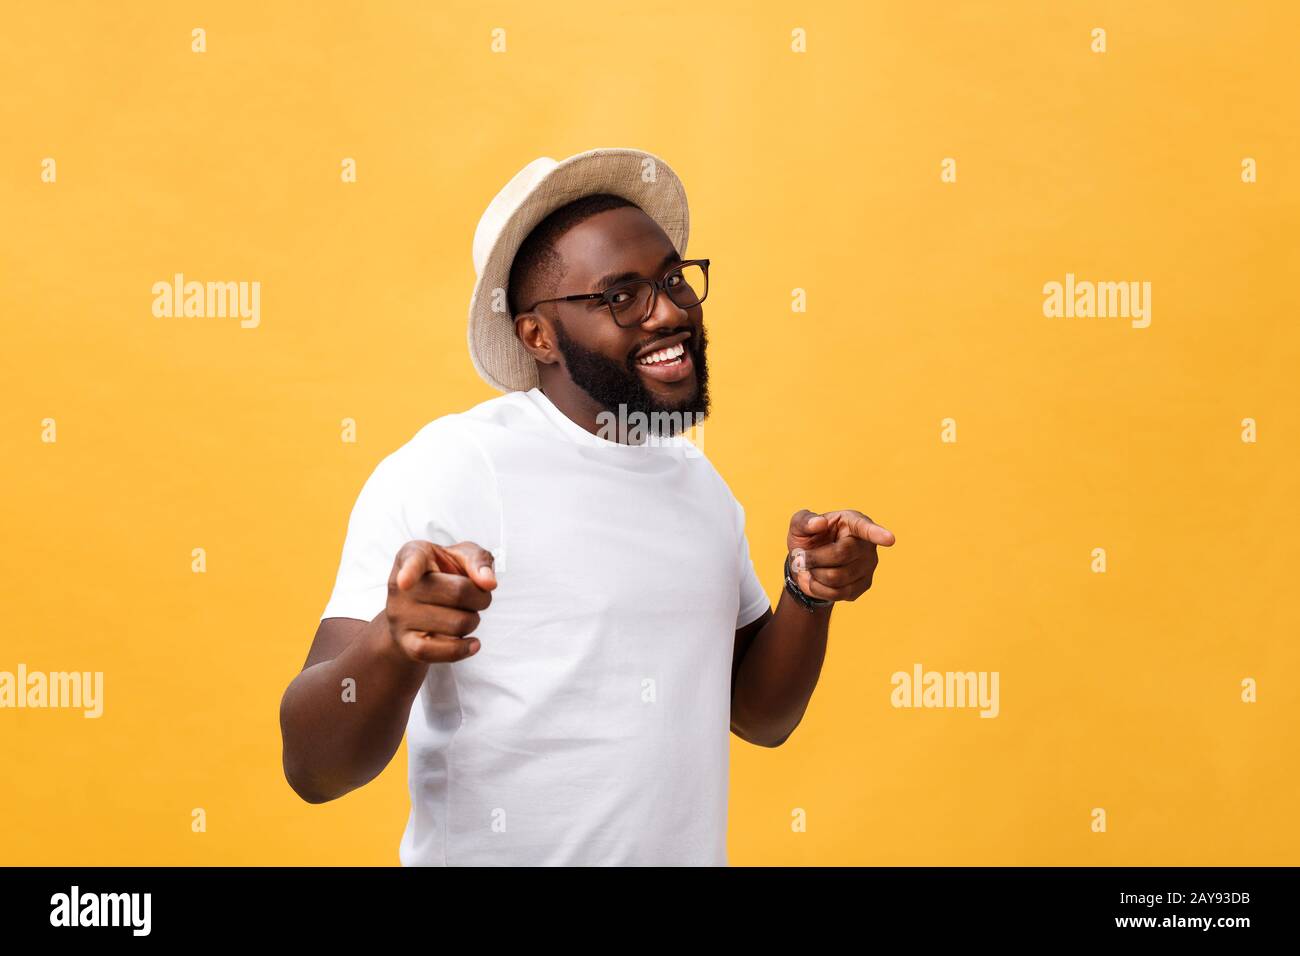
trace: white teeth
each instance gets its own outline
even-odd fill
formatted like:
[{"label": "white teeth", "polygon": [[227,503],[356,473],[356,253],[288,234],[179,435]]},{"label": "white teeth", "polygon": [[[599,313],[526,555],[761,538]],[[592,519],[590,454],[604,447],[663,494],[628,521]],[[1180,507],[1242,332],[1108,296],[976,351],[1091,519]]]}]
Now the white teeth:
[{"label": "white teeth", "polygon": [[647,365],[655,364],[676,358],[684,354],[685,349],[683,343],[678,343],[677,345],[657,351],[639,360],[640,364]]}]

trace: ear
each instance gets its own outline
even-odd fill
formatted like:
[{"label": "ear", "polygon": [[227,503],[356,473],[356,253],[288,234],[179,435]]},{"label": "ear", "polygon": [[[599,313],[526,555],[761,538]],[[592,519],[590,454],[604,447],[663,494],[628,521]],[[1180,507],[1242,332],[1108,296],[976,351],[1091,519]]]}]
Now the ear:
[{"label": "ear", "polygon": [[515,333],[526,349],[541,364],[554,364],[559,362],[561,356],[554,344],[555,338],[548,320],[537,312],[522,313],[515,317]]}]

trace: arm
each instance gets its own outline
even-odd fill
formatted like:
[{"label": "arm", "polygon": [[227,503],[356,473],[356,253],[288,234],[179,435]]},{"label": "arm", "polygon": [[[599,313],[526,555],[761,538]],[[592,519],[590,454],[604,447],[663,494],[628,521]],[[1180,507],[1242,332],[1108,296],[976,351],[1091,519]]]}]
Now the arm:
[{"label": "arm", "polygon": [[[776,747],[785,742],[802,719],[819,678],[826,651],[832,606],[810,610],[803,608],[784,588],[775,613],[769,611],[750,625],[737,631],[733,660],[731,730],[744,740],[761,746]],[[892,546],[895,536],[856,511],[840,511],[819,515],[804,510],[793,516],[787,545],[795,555],[793,570],[799,589],[812,597],[830,601],[854,600],[870,588],[877,561],[876,544]]]},{"label": "arm", "polygon": [[[292,789],[307,802],[319,803],[334,799],[370,781],[384,769],[400,745],[412,703],[427,671],[427,665],[409,660],[389,635],[385,611],[369,623],[347,618],[327,618],[319,624],[304,670],[292,680],[281,701],[281,719],[284,773]],[[343,679],[352,678],[357,689],[355,702],[344,700]]]},{"label": "arm", "polygon": [[783,743],[801,720],[819,678],[826,651],[830,608],[809,612],[803,609],[783,590],[775,614],[770,610],[757,621],[737,632],[737,654],[743,655],[733,666],[731,729],[742,739],[760,746],[775,747]]},{"label": "arm", "polygon": [[[369,622],[346,618],[327,618],[320,623],[303,670],[292,680],[282,698],[280,711],[284,771],[291,788],[308,803],[321,803],[338,798],[372,780],[385,768],[401,743],[412,704],[431,663],[460,661],[478,651],[478,640],[464,640],[480,623],[477,611],[487,608],[495,581],[490,553],[469,542],[443,548],[425,540],[405,543],[393,563],[386,609]],[[345,693],[344,679],[352,678],[351,693]]]}]

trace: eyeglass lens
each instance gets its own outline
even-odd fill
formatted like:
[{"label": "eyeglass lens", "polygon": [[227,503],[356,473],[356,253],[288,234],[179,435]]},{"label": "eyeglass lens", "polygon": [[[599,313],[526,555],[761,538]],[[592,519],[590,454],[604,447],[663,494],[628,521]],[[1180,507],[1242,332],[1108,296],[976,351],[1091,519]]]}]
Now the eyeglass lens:
[{"label": "eyeglass lens", "polygon": [[[649,281],[642,280],[622,285],[610,291],[607,301],[618,324],[629,325],[642,322],[649,317],[652,306],[653,285]],[[693,263],[684,266],[665,277],[664,283],[671,300],[681,308],[688,309],[697,305],[703,300],[707,292],[707,273],[701,264]]]}]

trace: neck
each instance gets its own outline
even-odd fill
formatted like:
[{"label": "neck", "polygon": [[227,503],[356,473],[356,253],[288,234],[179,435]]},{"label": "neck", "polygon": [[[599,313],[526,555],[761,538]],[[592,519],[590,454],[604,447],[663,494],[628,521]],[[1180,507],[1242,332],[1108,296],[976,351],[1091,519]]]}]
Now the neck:
[{"label": "neck", "polygon": [[[571,420],[589,432],[604,437],[609,437],[610,428],[604,428],[607,434],[601,435],[602,424],[598,417],[601,413],[608,411],[595,403],[586,393],[571,382],[551,382],[541,382],[539,388],[552,404]],[[613,429],[613,440],[619,440],[618,429]]]},{"label": "neck", "polygon": [[617,415],[617,411],[602,407],[568,378],[562,381],[548,380],[544,375],[538,387],[546,398],[569,419],[596,436],[627,445],[645,445],[645,437],[639,442],[631,442],[627,439],[638,434],[637,429],[620,427],[616,423],[611,424],[610,415]]}]

